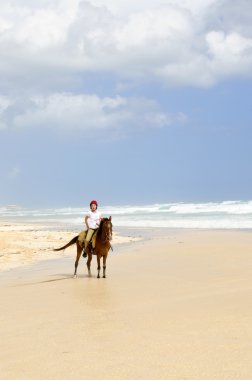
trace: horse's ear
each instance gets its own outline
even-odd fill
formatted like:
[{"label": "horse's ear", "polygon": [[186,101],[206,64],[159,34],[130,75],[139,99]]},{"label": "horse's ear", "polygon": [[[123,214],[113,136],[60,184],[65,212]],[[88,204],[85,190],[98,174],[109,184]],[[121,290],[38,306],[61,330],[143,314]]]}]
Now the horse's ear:
[{"label": "horse's ear", "polygon": [[113,220],[112,219],[111,215],[109,218],[109,221]]}]

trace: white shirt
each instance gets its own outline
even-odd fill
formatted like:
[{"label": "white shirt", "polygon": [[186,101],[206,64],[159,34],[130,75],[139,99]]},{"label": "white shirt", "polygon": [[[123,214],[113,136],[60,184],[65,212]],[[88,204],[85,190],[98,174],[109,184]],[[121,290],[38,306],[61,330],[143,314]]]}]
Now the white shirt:
[{"label": "white shirt", "polygon": [[95,210],[94,212],[90,210],[87,215],[88,217],[87,221],[88,227],[92,229],[96,229],[98,228],[100,223],[101,213],[99,211]]}]

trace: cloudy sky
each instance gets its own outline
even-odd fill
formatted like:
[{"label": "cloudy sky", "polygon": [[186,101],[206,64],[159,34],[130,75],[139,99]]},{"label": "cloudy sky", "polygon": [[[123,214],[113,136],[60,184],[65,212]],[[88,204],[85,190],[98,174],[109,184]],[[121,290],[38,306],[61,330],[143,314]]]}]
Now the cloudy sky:
[{"label": "cloudy sky", "polygon": [[103,204],[139,204],[182,201],[189,202],[252,199],[251,143],[252,139],[252,0],[137,0],[91,0],[87,1],[75,0],[0,0],[0,175],[0,205],[17,204],[27,207],[84,206],[95,197]]}]

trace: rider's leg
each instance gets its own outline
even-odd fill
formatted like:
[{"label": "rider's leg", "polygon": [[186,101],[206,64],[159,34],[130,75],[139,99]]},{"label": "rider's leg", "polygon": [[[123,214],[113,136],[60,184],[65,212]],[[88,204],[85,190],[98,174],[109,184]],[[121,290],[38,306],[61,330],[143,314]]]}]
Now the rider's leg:
[{"label": "rider's leg", "polygon": [[84,248],[83,257],[86,257],[87,256],[86,251],[87,248],[89,243],[92,238],[94,231],[93,229],[88,229],[84,242]]},{"label": "rider's leg", "polygon": [[94,231],[93,235],[91,239],[92,244],[92,248],[95,249],[96,241],[97,233],[97,229],[95,230]]},{"label": "rider's leg", "polygon": [[89,243],[92,238],[93,234],[95,230],[90,228],[89,228],[87,232],[86,239],[85,237],[84,245],[85,249],[86,249]]}]

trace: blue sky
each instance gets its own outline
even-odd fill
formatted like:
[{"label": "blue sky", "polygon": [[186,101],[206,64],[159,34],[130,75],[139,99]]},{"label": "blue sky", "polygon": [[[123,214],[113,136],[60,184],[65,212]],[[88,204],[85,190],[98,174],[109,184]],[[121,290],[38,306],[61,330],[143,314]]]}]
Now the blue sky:
[{"label": "blue sky", "polygon": [[46,0],[34,2],[23,0],[0,5],[0,56],[0,150],[1,154],[0,169],[1,176],[0,205],[13,204],[29,207],[81,206],[96,198],[103,204],[139,204],[169,202],[194,202],[251,199],[252,182],[251,167],[251,146],[252,4],[245,0],[238,2],[221,0],[139,1],[112,1]]}]

